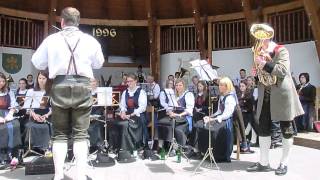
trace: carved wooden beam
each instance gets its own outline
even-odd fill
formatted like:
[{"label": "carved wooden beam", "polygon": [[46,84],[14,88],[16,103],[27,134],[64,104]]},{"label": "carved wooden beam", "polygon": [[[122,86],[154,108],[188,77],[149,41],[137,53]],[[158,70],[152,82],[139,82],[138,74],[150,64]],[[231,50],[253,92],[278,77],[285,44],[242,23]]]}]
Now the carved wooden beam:
[{"label": "carved wooden beam", "polygon": [[315,42],[317,50],[319,60],[320,62],[320,18],[318,15],[319,10],[319,6],[316,1],[312,0],[303,0],[304,4],[304,7],[306,11],[308,16],[309,16],[309,19],[311,27]]},{"label": "carved wooden beam", "polygon": [[192,0],[193,15],[195,23],[196,32],[197,38],[198,48],[200,52],[200,58],[202,59],[206,59],[207,57],[207,51],[205,47],[204,35],[203,30],[204,30],[203,25],[203,23],[201,22],[199,6],[198,0]]}]

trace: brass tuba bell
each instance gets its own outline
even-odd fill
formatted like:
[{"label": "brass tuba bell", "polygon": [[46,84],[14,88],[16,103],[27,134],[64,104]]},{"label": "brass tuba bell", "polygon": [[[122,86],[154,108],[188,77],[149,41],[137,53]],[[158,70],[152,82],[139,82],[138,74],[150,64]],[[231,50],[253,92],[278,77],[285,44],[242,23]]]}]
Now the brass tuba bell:
[{"label": "brass tuba bell", "polygon": [[6,77],[6,81],[9,83],[14,82],[14,81],[11,75],[10,74]]},{"label": "brass tuba bell", "polygon": [[253,24],[250,29],[250,33],[255,39],[255,44],[253,48],[252,49],[254,56],[254,67],[256,70],[257,75],[260,82],[266,86],[270,86],[276,84],[277,78],[278,77],[274,76],[267,72],[257,67],[257,63],[256,65],[255,60],[261,54],[261,50],[263,43],[264,40],[267,40],[273,38],[274,34],[274,32],[273,28],[266,24]]},{"label": "brass tuba bell", "polygon": [[183,78],[183,76],[189,71],[186,69],[181,67],[179,74],[179,78]]}]

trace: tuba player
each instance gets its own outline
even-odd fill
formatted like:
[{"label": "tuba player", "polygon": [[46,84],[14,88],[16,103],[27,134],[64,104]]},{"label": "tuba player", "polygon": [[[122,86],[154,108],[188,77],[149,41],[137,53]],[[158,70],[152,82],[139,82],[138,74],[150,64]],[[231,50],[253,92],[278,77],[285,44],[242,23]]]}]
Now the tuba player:
[{"label": "tuba player", "polygon": [[271,120],[280,122],[281,129],[283,137],[282,141],[283,145],[282,156],[280,160],[280,164],[275,171],[275,175],[286,175],[288,168],[288,159],[291,147],[293,143],[294,128],[292,123],[294,118],[304,113],[301,105],[291,76],[289,54],[288,50],[283,46],[277,44],[271,40],[273,38],[274,32],[273,28],[265,24],[255,24],[251,26],[250,33],[260,42],[260,46],[255,49],[258,53],[258,56],[255,56],[254,60],[256,65],[257,71],[263,72],[277,79],[274,83],[267,85],[261,81],[259,76],[258,91],[258,101],[256,115],[258,122],[258,126],[260,149],[260,161],[247,168],[247,171],[252,172],[260,172],[271,171],[269,163],[269,150],[271,143]]}]

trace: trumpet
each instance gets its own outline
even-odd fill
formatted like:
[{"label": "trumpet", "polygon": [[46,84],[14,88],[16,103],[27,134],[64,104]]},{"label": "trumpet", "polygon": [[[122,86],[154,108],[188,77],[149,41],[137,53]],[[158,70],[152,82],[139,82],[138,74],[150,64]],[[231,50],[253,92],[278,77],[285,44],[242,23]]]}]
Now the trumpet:
[{"label": "trumpet", "polygon": [[274,35],[274,29],[269,26],[265,24],[253,24],[250,29],[250,32],[252,36],[256,39],[256,42],[252,49],[254,55],[254,67],[256,71],[256,73],[260,82],[266,86],[270,86],[276,84],[277,80],[277,77],[273,75],[272,75],[265,71],[259,68],[258,67],[257,63],[255,61],[257,58],[261,58],[261,51],[263,43],[264,40],[271,39]]}]

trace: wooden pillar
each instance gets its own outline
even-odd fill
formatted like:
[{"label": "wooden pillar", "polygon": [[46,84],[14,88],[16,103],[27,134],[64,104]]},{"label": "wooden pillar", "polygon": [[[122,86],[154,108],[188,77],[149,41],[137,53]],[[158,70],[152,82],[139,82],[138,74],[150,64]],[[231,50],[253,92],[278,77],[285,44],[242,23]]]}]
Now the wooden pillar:
[{"label": "wooden pillar", "polygon": [[213,26],[211,22],[210,22],[207,24],[208,28],[208,48],[207,52],[208,62],[210,64],[212,64],[212,54],[213,46],[212,48],[213,41],[213,37],[214,37],[212,29],[212,25]]},{"label": "wooden pillar", "polygon": [[150,53],[149,52],[150,58],[150,71],[153,76],[157,82],[159,79],[159,75],[158,77],[159,71],[159,66],[157,66],[159,60],[157,57],[156,31],[156,27],[157,21],[155,16],[154,15],[154,1],[152,0],[146,0],[146,4],[148,23],[148,28]]},{"label": "wooden pillar", "polygon": [[55,27],[56,23],[56,14],[57,0],[50,0],[50,4],[48,14],[49,15],[48,20],[48,33],[51,34],[56,32],[56,29],[51,26],[54,25]]},{"label": "wooden pillar", "polygon": [[44,22],[44,32],[43,37],[44,35],[43,39],[44,38],[48,36],[48,20],[47,20],[45,21]]},{"label": "wooden pillar", "polygon": [[155,76],[158,78],[156,79],[159,83],[160,77],[160,66],[161,46],[160,42],[161,40],[161,26],[158,24],[157,23],[156,30],[156,61]]},{"label": "wooden pillar", "polygon": [[304,7],[306,11],[309,18],[310,23],[312,31],[316,46],[319,60],[320,62],[320,18],[318,12],[320,12],[320,8],[316,1],[314,0],[303,0],[304,4]]},{"label": "wooden pillar", "polygon": [[206,49],[205,45],[204,36],[203,29],[204,31],[203,24],[200,17],[201,16],[199,8],[198,0],[192,0],[193,16],[195,21],[195,25],[197,38],[198,48],[200,52],[200,58],[202,59],[206,59],[207,57]]},{"label": "wooden pillar", "polygon": [[243,12],[247,22],[247,23],[250,28],[251,24],[255,21],[255,19],[251,10],[250,0],[242,0],[242,2]]}]

